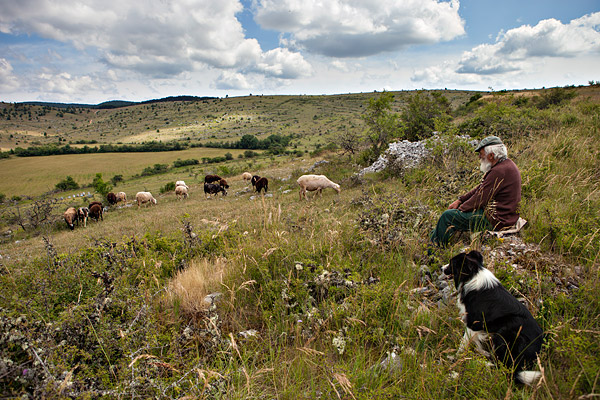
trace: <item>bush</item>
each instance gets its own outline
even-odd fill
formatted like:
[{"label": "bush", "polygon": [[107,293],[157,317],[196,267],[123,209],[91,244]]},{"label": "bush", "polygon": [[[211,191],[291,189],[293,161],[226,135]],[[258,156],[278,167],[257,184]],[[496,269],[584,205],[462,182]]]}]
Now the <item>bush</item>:
[{"label": "bush", "polygon": [[79,188],[79,184],[77,184],[71,176],[67,176],[66,178],[55,185],[56,189],[63,191],[78,189]]},{"label": "bush", "polygon": [[163,173],[167,172],[168,168],[168,164],[160,164],[156,163],[153,167],[147,167],[142,171],[141,176],[149,176]]},{"label": "bush", "polygon": [[175,182],[169,182],[162,187],[161,187],[159,191],[161,195],[162,194],[168,192],[174,191],[176,186],[175,187]]},{"label": "bush", "polygon": [[179,159],[173,162],[173,166],[174,168],[192,165],[197,165],[199,164],[199,160],[195,159],[191,159],[181,160]]},{"label": "bush", "polygon": [[401,119],[403,123],[403,135],[405,139],[412,141],[417,141],[431,136],[435,128],[436,120],[450,120],[450,104],[446,97],[440,93],[434,92],[430,94],[425,94],[418,91],[415,95],[411,96],[407,102],[407,108],[402,114]]},{"label": "bush", "polygon": [[116,175],[111,178],[111,183],[115,186],[117,186],[117,183],[124,181],[123,176],[121,175]]},{"label": "bush", "polygon": [[104,182],[102,178],[102,174],[101,173],[97,173],[94,179],[93,178],[92,186],[96,191],[104,197],[112,190],[112,186],[107,182]]}]

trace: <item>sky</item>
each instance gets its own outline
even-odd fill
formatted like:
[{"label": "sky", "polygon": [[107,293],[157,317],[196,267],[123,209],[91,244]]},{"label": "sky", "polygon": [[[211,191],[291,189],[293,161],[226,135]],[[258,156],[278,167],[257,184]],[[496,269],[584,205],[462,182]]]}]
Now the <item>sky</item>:
[{"label": "sky", "polygon": [[508,90],[587,84],[591,81],[600,81],[600,0],[188,0],[0,0],[0,102],[40,101],[95,104],[112,100],[141,101],[179,95],[226,97],[265,94],[313,95],[423,89]]}]

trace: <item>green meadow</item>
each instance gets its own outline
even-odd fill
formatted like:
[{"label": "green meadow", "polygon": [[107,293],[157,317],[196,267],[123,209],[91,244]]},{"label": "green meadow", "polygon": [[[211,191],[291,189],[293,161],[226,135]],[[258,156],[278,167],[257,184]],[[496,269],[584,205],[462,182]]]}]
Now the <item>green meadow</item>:
[{"label": "green meadow", "polygon": [[[497,399],[589,399],[600,394],[600,152],[596,144],[600,133],[600,88],[592,86],[541,91],[473,93],[447,91],[447,110],[426,118],[443,140],[429,143],[429,155],[414,169],[397,163],[379,172],[355,176],[373,155],[373,131],[362,117],[382,93],[312,97],[255,96],[221,101],[223,105],[254,113],[270,132],[294,132],[290,148],[296,146],[304,155],[261,154],[248,160],[232,150],[196,148],[175,153],[105,154],[1,159],[0,241],[0,392],[6,398],[351,399]],[[472,350],[457,355],[464,330],[455,301],[453,282],[440,280],[440,267],[464,249],[481,249],[486,265],[512,294],[521,299],[547,334],[535,370],[542,372],[542,380],[530,387],[514,383],[507,367]],[[529,222],[519,234],[501,239],[488,235],[455,237],[450,247],[427,254],[428,235],[440,214],[456,197],[480,182],[479,164],[466,135],[475,140],[493,133],[502,137],[523,178],[520,214]],[[101,221],[68,229],[61,216],[67,207],[85,205],[90,199],[72,198],[49,203],[47,219],[38,221],[32,212],[59,180],[70,174],[78,183],[89,183],[98,172],[106,181],[116,174],[124,175],[113,191],[125,190],[131,201],[137,191],[147,189],[156,195],[156,206],[110,206]],[[409,108],[416,92],[397,92],[390,108],[384,109],[379,124],[394,128],[387,141],[404,139],[410,130]],[[306,201],[299,198],[296,178],[308,172],[325,175],[343,187],[339,195],[329,188]],[[144,168],[181,159],[221,156],[228,151],[234,156],[230,161],[168,169],[164,174],[136,177]],[[230,183],[227,196],[205,196],[202,187],[203,175],[217,172]],[[256,195],[240,174],[246,171],[269,178],[267,195]],[[182,179],[190,186],[190,198],[178,201],[172,191],[158,192],[166,183]],[[217,103],[168,105],[173,121],[195,108],[209,107],[217,116]],[[112,110],[128,127],[140,124],[140,111],[152,113],[152,109]],[[356,133],[357,151],[345,153],[341,143],[348,132]],[[237,137],[231,126],[219,138]],[[52,198],[63,197],[73,192],[52,193]],[[420,117],[423,106],[410,113]]]}]

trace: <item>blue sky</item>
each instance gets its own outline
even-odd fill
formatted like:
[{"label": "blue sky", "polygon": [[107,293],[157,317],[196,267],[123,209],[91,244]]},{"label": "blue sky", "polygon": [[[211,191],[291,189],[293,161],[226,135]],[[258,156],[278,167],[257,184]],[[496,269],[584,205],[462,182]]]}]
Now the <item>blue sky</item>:
[{"label": "blue sky", "polygon": [[0,100],[8,102],[31,101],[50,101],[94,104],[115,99],[137,101],[180,95],[231,97],[251,94],[326,94],[440,88],[478,90],[520,89],[584,84],[600,79],[600,2],[584,0],[565,1],[545,0],[394,0],[145,0],[137,2],[124,2],[117,0],[21,0],[0,2]]}]

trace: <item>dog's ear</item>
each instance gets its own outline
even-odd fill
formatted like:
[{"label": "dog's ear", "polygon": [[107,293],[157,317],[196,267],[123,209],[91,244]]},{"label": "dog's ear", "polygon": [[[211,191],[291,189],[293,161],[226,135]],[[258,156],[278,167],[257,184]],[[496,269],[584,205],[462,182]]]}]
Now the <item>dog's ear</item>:
[{"label": "dog's ear", "polygon": [[479,251],[473,250],[466,255],[466,256],[468,260],[478,265],[479,266],[483,266],[483,258],[482,254]]}]

